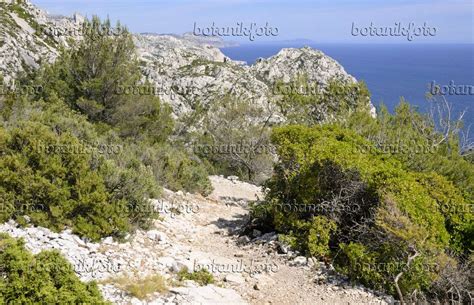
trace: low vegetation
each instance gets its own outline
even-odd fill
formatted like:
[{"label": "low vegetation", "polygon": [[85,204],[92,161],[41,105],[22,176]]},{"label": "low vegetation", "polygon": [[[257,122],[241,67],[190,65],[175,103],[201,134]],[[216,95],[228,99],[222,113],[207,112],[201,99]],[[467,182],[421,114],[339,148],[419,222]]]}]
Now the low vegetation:
[{"label": "low vegetation", "polygon": [[[353,113],[345,119],[320,126],[293,125],[274,128],[271,139],[277,150],[280,161],[275,165],[273,177],[264,185],[270,189],[264,203],[253,207],[254,222],[267,231],[276,230],[288,244],[306,254],[334,262],[339,271],[364,284],[408,300],[417,292],[418,299],[446,301],[451,298],[462,300],[470,300],[469,266],[472,262],[472,246],[474,227],[472,208],[472,195],[473,164],[463,159],[456,147],[456,135],[453,131],[445,136],[438,133],[427,117],[418,113],[402,102],[393,116],[384,111],[376,120],[364,113]],[[382,150],[383,145],[389,145],[413,147],[413,141],[422,147],[434,148],[436,152],[428,157],[409,150],[389,152]],[[282,210],[280,205],[287,205],[292,208]],[[300,206],[317,206],[314,210]],[[425,124],[421,132],[418,124]],[[382,137],[383,142],[373,141]],[[458,292],[449,294],[454,289]]]},{"label": "low vegetation", "polygon": [[[211,190],[206,168],[184,149],[180,149],[170,140],[174,129],[170,108],[153,95],[133,96],[118,94],[117,87],[122,86],[134,86],[140,83],[139,63],[134,57],[134,47],[131,35],[119,23],[114,30],[122,35],[110,36],[102,35],[94,36],[97,31],[89,31],[82,42],[73,48],[64,51],[54,64],[44,66],[34,74],[23,77],[18,83],[40,86],[45,89],[35,95],[24,96],[13,92],[1,97],[0,118],[0,165],[2,169],[0,182],[1,222],[12,218],[23,224],[27,215],[34,225],[47,227],[56,231],[71,227],[76,234],[95,241],[108,236],[120,238],[137,227],[147,228],[155,215],[148,199],[158,197],[162,187],[206,194]],[[95,17],[88,25],[93,28],[112,28],[108,20],[102,23]]]},{"label": "low vegetation", "polygon": [[5,234],[0,234],[0,303],[5,304],[37,304],[41,303],[52,304],[110,304],[105,302],[100,293],[95,282],[86,283],[82,283],[76,275],[73,268],[61,255],[58,251],[43,251],[36,255],[30,254],[25,248],[22,240],[16,240],[9,237]]},{"label": "low vegetation", "polygon": [[207,270],[206,269],[202,269],[198,271],[189,272],[189,270],[185,267],[180,270],[177,275],[178,275],[178,279],[179,281],[190,280],[194,281],[200,285],[203,286],[207,285],[212,284],[215,282],[213,275]]},{"label": "low vegetation", "polygon": [[116,286],[120,289],[126,292],[131,296],[137,298],[141,300],[145,300],[155,293],[159,293],[162,294],[168,292],[166,281],[162,276],[158,275],[153,275],[144,278],[138,279],[132,276],[123,276],[106,281],[107,284],[112,284]]}]

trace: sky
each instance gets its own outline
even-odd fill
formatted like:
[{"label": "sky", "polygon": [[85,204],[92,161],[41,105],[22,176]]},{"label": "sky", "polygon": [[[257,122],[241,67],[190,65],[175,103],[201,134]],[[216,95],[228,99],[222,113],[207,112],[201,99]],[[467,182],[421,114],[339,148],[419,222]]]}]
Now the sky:
[{"label": "sky", "polygon": [[[198,33],[214,25],[218,27],[236,27],[238,22],[249,28],[253,22],[257,28],[268,25],[273,30],[266,35],[258,36],[254,33],[254,40],[248,36],[223,37],[224,39],[245,43],[306,39],[322,43],[474,43],[474,0],[468,0],[328,0],[155,0],[31,0],[34,4],[53,14],[71,15],[76,12],[89,17],[97,15],[103,18],[109,16],[111,20],[119,20],[135,33],[149,32],[181,34],[187,32]],[[427,31],[419,36],[413,36],[410,42],[407,35],[380,37],[369,33],[364,36],[359,32],[372,24],[374,28],[395,27],[395,22],[406,28],[413,22],[413,27],[423,26],[426,22]]]}]

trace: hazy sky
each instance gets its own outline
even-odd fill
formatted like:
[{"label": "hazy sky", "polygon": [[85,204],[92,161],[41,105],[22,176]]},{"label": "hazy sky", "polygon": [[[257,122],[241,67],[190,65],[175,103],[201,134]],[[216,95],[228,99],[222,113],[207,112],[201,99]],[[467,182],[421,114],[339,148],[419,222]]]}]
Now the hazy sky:
[{"label": "hazy sky", "polygon": [[[345,42],[364,43],[368,42],[391,43],[409,43],[406,37],[365,37],[352,35],[353,22],[357,28],[370,26],[371,22],[375,27],[394,27],[396,21],[407,27],[412,21],[416,26],[425,24],[436,29],[431,32],[434,36],[414,37],[412,43],[422,42],[427,43],[474,43],[474,0],[364,0],[360,1],[346,0],[165,0],[32,0],[33,3],[53,14],[71,15],[76,11],[89,17],[95,14],[104,17],[109,16],[113,20],[118,20],[127,25],[132,32],[176,33],[193,32],[195,22],[198,27],[203,28],[211,26],[213,22],[219,27],[236,26],[237,22],[243,22],[245,26],[255,22],[259,28],[267,23],[278,30],[278,36],[256,37],[255,42],[271,40],[311,39],[317,42]],[[227,39],[244,42],[237,37],[231,37]],[[250,40],[245,36],[245,42]]]}]

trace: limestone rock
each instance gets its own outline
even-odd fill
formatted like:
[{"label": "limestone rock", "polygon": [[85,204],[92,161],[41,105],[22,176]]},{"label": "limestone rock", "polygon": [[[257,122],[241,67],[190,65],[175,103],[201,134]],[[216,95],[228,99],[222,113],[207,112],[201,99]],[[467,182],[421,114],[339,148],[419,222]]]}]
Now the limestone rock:
[{"label": "limestone rock", "polygon": [[[142,63],[143,81],[148,80],[153,86],[154,94],[159,96],[161,100],[171,105],[175,116],[179,117],[193,111],[196,101],[200,101],[205,106],[228,95],[244,100],[250,100],[259,105],[268,105],[275,96],[273,85],[278,79],[288,83],[301,73],[307,75],[309,82],[315,83],[323,89],[331,79],[337,79],[343,82],[353,83],[357,80],[347,73],[339,63],[322,52],[308,47],[297,49],[283,49],[277,54],[267,59],[262,59],[250,66],[227,58],[216,46],[223,46],[222,41],[194,36],[189,34],[179,35],[135,34],[134,41],[137,48],[137,55]],[[85,19],[76,13],[73,17],[54,16],[36,7],[27,0],[20,6],[29,17],[25,19],[17,15],[8,3],[0,2],[0,9],[6,12],[3,16],[7,21],[0,23],[0,70],[7,83],[11,82],[19,72],[38,68],[40,62],[52,62],[58,57],[60,47],[72,47],[67,43],[70,38],[76,41],[84,39],[80,29]],[[276,113],[271,120],[280,121],[282,116]],[[275,111],[276,107],[272,106],[267,111]],[[267,113],[263,113],[262,120],[266,117]]]},{"label": "limestone rock", "polygon": [[203,304],[201,305],[221,304],[225,304],[242,305],[247,304],[235,291],[230,289],[222,288],[212,285],[208,285],[203,287],[181,287],[173,288],[169,291],[178,295],[178,299],[182,299],[179,304],[186,305]]}]

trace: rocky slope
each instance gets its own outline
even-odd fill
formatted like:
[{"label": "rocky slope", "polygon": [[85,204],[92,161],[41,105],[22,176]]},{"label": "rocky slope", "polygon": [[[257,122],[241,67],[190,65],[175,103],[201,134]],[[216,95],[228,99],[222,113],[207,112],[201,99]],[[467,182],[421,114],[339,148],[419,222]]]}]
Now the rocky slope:
[{"label": "rocky slope", "polygon": [[205,104],[222,98],[229,94],[242,99],[250,100],[261,105],[266,105],[274,95],[272,87],[275,81],[280,80],[290,82],[300,74],[306,75],[309,81],[318,84],[323,87],[332,79],[337,79],[346,82],[356,82],[355,78],[346,73],[343,67],[334,60],[323,53],[308,47],[300,49],[283,49],[276,55],[267,59],[263,59],[251,66],[226,58],[219,49],[208,45],[197,45],[193,42],[186,39],[163,35],[137,35],[136,40],[140,57],[146,61],[144,73],[157,88],[161,98],[172,105],[178,115],[192,110],[195,102],[200,101]]},{"label": "rocky slope", "polygon": [[17,74],[25,70],[38,68],[41,62],[52,62],[59,54],[59,49],[61,46],[68,47],[68,38],[78,38],[79,29],[84,19],[77,14],[70,18],[62,16],[52,16],[32,4],[28,1],[24,1],[20,4],[15,4],[19,1],[0,1],[0,73],[4,76],[6,84],[15,78]]},{"label": "rocky slope", "polygon": [[[393,302],[391,298],[352,284],[345,278],[337,274],[332,266],[310,258],[300,256],[278,240],[278,236],[272,232],[264,234],[255,230],[248,236],[243,234],[243,229],[248,217],[247,203],[263,196],[257,186],[217,176],[211,176],[214,191],[209,197],[165,191],[163,199],[153,201],[161,209],[162,220],[156,220],[151,231],[139,231],[129,237],[125,243],[117,243],[108,238],[99,243],[89,243],[66,231],[58,234],[41,227],[20,228],[12,221],[0,226],[0,232],[5,232],[14,237],[24,237],[28,249],[35,253],[45,249],[58,249],[72,264],[76,272],[83,281],[97,280],[104,297],[116,304],[385,304]],[[168,280],[169,292],[156,293],[143,300],[134,297],[118,283],[124,276],[132,282],[158,273]],[[216,284],[201,286],[191,280],[177,285],[176,274],[183,267],[196,271],[206,268],[216,278]]]},{"label": "rocky slope", "polygon": [[[172,105],[175,114],[179,116],[193,110],[196,102],[206,104],[229,95],[264,105],[273,98],[272,85],[276,80],[291,81],[299,74],[305,74],[310,82],[316,83],[323,88],[330,79],[334,78],[346,82],[356,82],[355,78],[349,75],[340,64],[320,51],[309,48],[295,49],[283,49],[276,55],[250,66],[242,62],[230,60],[215,46],[221,44],[215,39],[206,39],[188,34],[182,36],[176,35],[136,34],[134,38],[136,43],[139,58],[143,64],[143,75],[154,85],[156,94],[164,101]],[[39,66],[41,62],[54,60],[61,46],[68,47],[68,39],[82,39],[80,27],[84,19],[77,14],[71,18],[58,16],[52,16],[32,5],[27,1],[20,5],[14,5],[6,2],[0,3],[0,15],[2,19],[0,26],[1,33],[0,42],[0,71],[8,82],[18,73]]]}]

